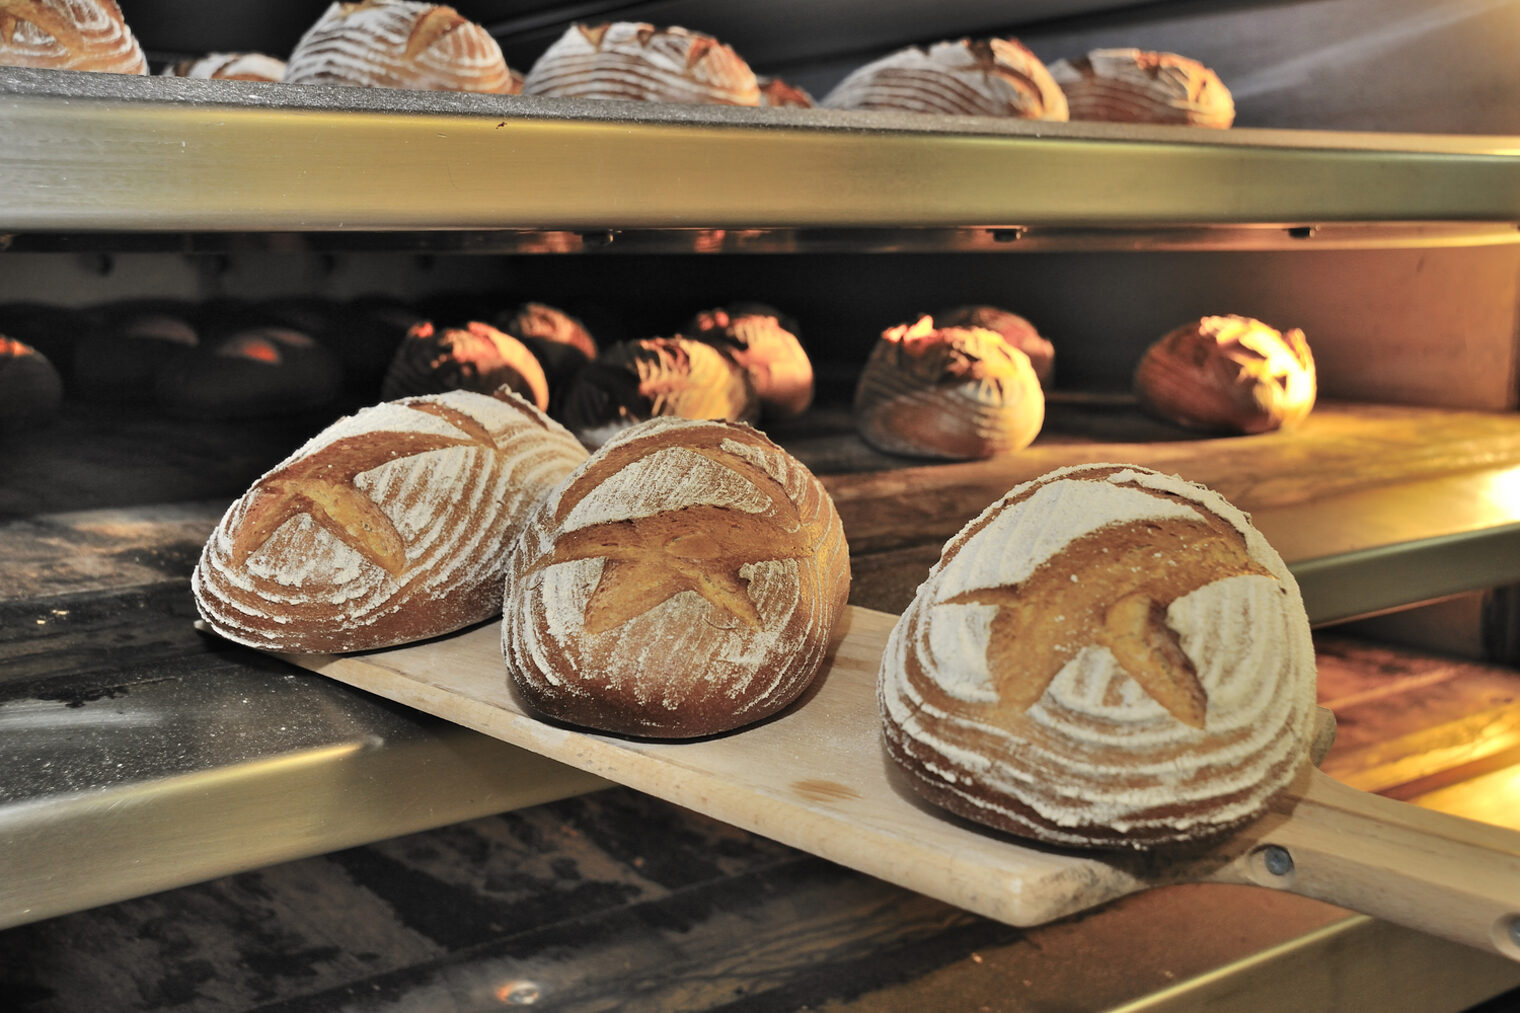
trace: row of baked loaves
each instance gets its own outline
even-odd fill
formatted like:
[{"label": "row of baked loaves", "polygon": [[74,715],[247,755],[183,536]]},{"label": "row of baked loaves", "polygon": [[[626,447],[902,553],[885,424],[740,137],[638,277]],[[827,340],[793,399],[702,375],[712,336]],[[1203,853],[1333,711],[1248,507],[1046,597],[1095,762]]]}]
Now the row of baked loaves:
[{"label": "row of baked loaves", "polygon": [[[252,304],[214,302],[198,307],[170,302],[127,302],[85,312],[32,304],[0,305],[0,332],[16,340],[0,356],[0,383],[12,421],[44,415],[57,406],[63,385],[50,361],[69,363],[68,386],[94,401],[154,400],[169,414],[191,418],[245,418],[315,408],[337,400],[345,379],[362,401],[465,389],[488,394],[505,385],[564,423],[588,446],[596,446],[629,424],[659,416],[756,422],[797,417],[814,396],[814,370],[794,320],[761,303],[740,303],[695,314],[676,336],[616,342],[603,349],[581,320],[543,303],[527,303],[454,326],[436,326],[424,310],[384,297],[343,302],[295,298]],[[866,442],[889,453],[954,459],[982,458],[1023,449],[1040,433],[1054,369],[1055,347],[1021,316],[995,307],[971,304],[884,330],[860,373],[853,402],[857,428]],[[1164,420],[1213,433],[1256,433],[1294,424],[1309,413],[1318,393],[1313,358],[1301,330],[1278,331],[1252,318],[1218,315],[1181,326],[1148,347],[1134,374],[1134,390],[1143,409]]]},{"label": "row of baked loaves", "polygon": [[[739,730],[798,702],[838,639],[850,582],[849,554],[839,517],[825,488],[801,463],[744,424],[660,418],[625,429],[589,456],[572,435],[517,395],[457,391],[382,403],[333,424],[260,479],[232,505],[205,546],[191,581],[204,622],[230,640],[277,652],[348,652],[431,638],[484,622],[499,622],[506,677],[531,712],[553,721],[627,736],[684,739]],[[1300,595],[1284,563],[1238,510],[1210,491],[1142,468],[1095,464],[1061,470],[1012,490],[953,538],[893,632],[880,666],[879,698],[886,751],[924,798],[994,827],[1062,845],[1147,847],[1213,836],[1257,814],[1305,765],[1314,717],[1314,652]]]},{"label": "row of baked loaves", "polygon": [[[733,48],[702,32],[635,22],[573,25],[536,60],[525,76],[509,67],[491,33],[451,7],[405,0],[334,2],[303,36],[286,59],[258,53],[216,53],[164,67],[167,75],[292,83],[391,87],[559,97],[740,105],[811,107],[812,96],[780,79],[758,76]],[[888,109],[919,113],[1230,126],[1234,118],[1233,98],[1216,73],[1199,61],[1173,53],[1107,48],[1047,66],[1025,46],[1011,38],[960,39],[904,48],[853,70],[817,105],[841,109]],[[148,65],[115,0],[0,0],[0,15],[10,27],[0,35],[0,64],[143,74]]]}]

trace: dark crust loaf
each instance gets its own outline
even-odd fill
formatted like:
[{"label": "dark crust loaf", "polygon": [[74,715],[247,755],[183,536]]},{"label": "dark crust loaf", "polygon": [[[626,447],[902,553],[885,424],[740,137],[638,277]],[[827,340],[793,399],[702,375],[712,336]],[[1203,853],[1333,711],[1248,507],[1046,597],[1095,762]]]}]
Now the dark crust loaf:
[{"label": "dark crust loaf", "polygon": [[548,378],[541,364],[521,341],[481,321],[470,321],[460,327],[437,327],[429,320],[413,326],[397,349],[382,384],[381,394],[386,400],[458,389],[490,394],[504,385],[545,411],[549,406]]},{"label": "dark crust loaf", "polygon": [[0,431],[34,425],[50,418],[61,407],[63,387],[60,375],[48,359],[29,345],[0,335]]},{"label": "dark crust loaf", "polygon": [[182,418],[203,419],[254,418],[315,408],[336,401],[342,390],[342,368],[336,354],[301,332],[279,327],[255,327],[229,335],[213,347],[202,345],[168,362],[159,370],[154,383],[157,402],[166,413]]},{"label": "dark crust loaf", "polygon": [[706,343],[683,337],[667,337],[615,343],[577,374],[566,390],[561,418],[587,445],[598,446],[616,432],[638,422],[661,416],[751,422],[759,418],[760,403],[748,374],[727,356]]},{"label": "dark crust loaf", "polygon": [[725,353],[748,374],[759,398],[762,414],[777,418],[793,417],[806,411],[814,396],[814,374],[812,364],[799,338],[796,323],[776,309],[760,303],[736,303],[696,314],[685,330],[685,335],[712,345]]},{"label": "dark crust loaf", "polygon": [[1240,512],[1210,490],[1144,469],[1120,465],[1090,465],[1061,469],[1014,489],[954,537],[890,636],[877,686],[887,753],[923,798],[969,819],[1026,837],[1063,846],[1144,848],[1208,840],[1256,817],[1308,762],[1315,706],[1315,653],[1297,587],[1283,562]]},{"label": "dark crust loaf", "polygon": [[375,405],[328,427],[254,484],[230,508],[206,544],[191,581],[201,616],[216,632],[229,639],[266,650],[329,653],[372,649],[441,635],[499,615],[505,551],[529,511],[587,455],[571,435],[521,398],[456,391]]},{"label": "dark crust loaf", "polygon": [[762,435],[746,425],[662,418],[623,431],[580,467],[531,518],[512,551],[503,611],[503,650],[509,678],[538,713],[571,724],[635,737],[686,738],[715,734],[753,723],[781,710],[807,688],[826,657],[849,590],[849,556],[840,519],[825,489],[807,469]]},{"label": "dark crust loaf", "polygon": [[975,327],[994,331],[1012,347],[1024,353],[1028,358],[1043,389],[1050,389],[1053,377],[1055,350],[1053,344],[1047,339],[1025,318],[1010,311],[989,305],[963,305],[935,314],[934,321],[940,328],[959,327]]}]

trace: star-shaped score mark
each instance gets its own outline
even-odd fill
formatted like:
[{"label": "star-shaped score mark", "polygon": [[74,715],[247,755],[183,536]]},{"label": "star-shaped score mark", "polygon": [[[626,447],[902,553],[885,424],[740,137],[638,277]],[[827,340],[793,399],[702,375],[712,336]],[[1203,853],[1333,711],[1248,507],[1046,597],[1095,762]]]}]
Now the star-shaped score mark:
[{"label": "star-shaped score mark", "polygon": [[[985,656],[1003,705],[1023,711],[1036,704],[1064,666],[1088,645],[1107,647],[1121,668],[1152,698],[1183,724],[1203,729],[1209,700],[1193,664],[1182,650],[1177,634],[1166,625],[1167,606],[1178,598],[1215,581],[1235,576],[1272,574],[1250,557],[1234,530],[1202,519],[1195,521],[1135,521],[1108,526],[1077,539],[1018,584],[967,591],[943,600],[942,604],[996,605]],[[1091,586],[1095,581],[1103,585],[1100,593]]]},{"label": "star-shaped score mark", "polygon": [[764,622],[748,593],[748,579],[739,573],[745,565],[759,561],[810,558],[816,551],[803,524],[782,525],[768,515],[709,505],[694,505],[644,517],[599,523],[560,535],[552,552],[532,566],[531,573],[552,565],[589,559],[606,560],[584,612],[584,627],[589,634],[604,633],[652,609],[683,591],[692,591],[754,631],[762,628]]},{"label": "star-shaped score mark", "polygon": [[243,516],[250,518],[237,528],[231,552],[234,564],[241,566],[290,519],[304,514],[325,531],[395,578],[403,572],[407,563],[405,541],[384,511],[355,484],[356,476],[394,460],[456,446],[483,446],[493,451],[497,449],[488,432],[475,419],[441,405],[421,403],[408,406],[443,418],[462,431],[460,437],[414,432],[378,432],[340,439],[266,477],[251,493]]}]

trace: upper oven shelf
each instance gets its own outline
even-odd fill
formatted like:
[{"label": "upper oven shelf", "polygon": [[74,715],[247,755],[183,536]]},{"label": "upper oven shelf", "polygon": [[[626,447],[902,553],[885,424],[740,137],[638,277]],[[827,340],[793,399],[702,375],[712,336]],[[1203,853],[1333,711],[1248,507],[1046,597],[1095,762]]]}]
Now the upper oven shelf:
[{"label": "upper oven shelf", "polygon": [[1520,242],[1520,138],[1171,128],[957,119],[860,112],[594,103],[464,94],[292,86],[0,69],[1,243],[16,250],[127,247],[198,249],[380,246],[487,252],[1114,249],[1369,247]]}]

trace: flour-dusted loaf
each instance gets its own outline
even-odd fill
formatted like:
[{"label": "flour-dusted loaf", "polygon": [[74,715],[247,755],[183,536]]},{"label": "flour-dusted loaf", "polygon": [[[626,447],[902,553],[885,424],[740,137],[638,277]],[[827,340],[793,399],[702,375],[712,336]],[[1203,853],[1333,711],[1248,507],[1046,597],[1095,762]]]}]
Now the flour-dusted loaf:
[{"label": "flour-dusted loaf", "polygon": [[662,28],[643,22],[615,22],[596,25],[574,24],[538,58],[527,74],[522,89],[525,95],[565,98],[759,106],[760,93],[754,72],[733,49],[707,34],[675,26]]},{"label": "flour-dusted loaf", "polygon": [[460,389],[490,393],[504,386],[530,400],[541,410],[547,410],[549,399],[548,379],[540,363],[523,343],[492,326],[479,321],[470,321],[460,327],[437,327],[429,320],[413,326],[399,345],[382,384],[382,396],[388,400],[406,396]]},{"label": "flour-dusted loaf", "polygon": [[63,386],[60,374],[47,358],[31,346],[0,334],[0,433],[32,426],[46,421],[57,413],[62,403]]},{"label": "flour-dusted loaf", "polygon": [[1132,48],[1094,49],[1084,57],[1052,63],[1049,71],[1066,95],[1071,120],[1190,125],[1228,129],[1234,121],[1235,109],[1231,93],[1213,70],[1196,60],[1173,53],[1144,51]]},{"label": "flour-dusted loaf", "polygon": [[1150,414],[1192,429],[1240,434],[1260,433],[1298,424],[1311,412],[1317,396],[1317,372],[1307,340],[1301,329],[1280,331],[1254,318],[1233,315],[1205,317],[1176,328],[1148,347],[1135,371],[1133,385],[1140,406]]},{"label": "flour-dusted loaf", "polygon": [[1018,349],[1028,357],[1042,388],[1049,389],[1053,381],[1055,352],[1053,344],[1046,338],[1024,317],[999,307],[981,304],[960,305],[933,315],[938,327],[976,327],[994,331],[1012,347]]},{"label": "flour-dusted loaf", "polygon": [[814,393],[814,370],[798,336],[798,324],[777,310],[764,304],[743,302],[697,313],[687,327],[684,334],[718,348],[745,370],[754,386],[763,414],[775,418],[798,416],[811,404]]},{"label": "flour-dusted loaf", "polygon": [[827,108],[887,110],[935,114],[992,116],[1063,121],[1069,117],[1065,96],[1041,60],[1017,40],[1005,38],[965,39],[935,43],[927,49],[907,47],[857,69],[844,78],[819,104]]},{"label": "flour-dusted loaf", "polygon": [[933,317],[924,316],[912,325],[900,325],[883,332],[860,375],[853,403],[857,432],[872,446],[891,453],[952,459],[981,459],[1022,449],[1036,438],[1044,422],[1044,394],[1028,357],[992,331],[977,327],[936,327]]},{"label": "flour-dusted loaf", "polygon": [[701,341],[677,336],[614,343],[575,376],[565,395],[560,419],[589,446],[597,447],[628,426],[656,417],[671,416],[683,418],[753,422],[759,418],[759,400],[747,372],[717,349]]},{"label": "flour-dusted loaf", "polygon": [[212,79],[246,81],[280,82],[286,73],[286,64],[284,60],[257,52],[219,52],[205,55],[197,58],[178,61],[163,67],[162,76],[198,79]]},{"label": "flour-dusted loaf", "polygon": [[147,63],[140,45],[125,22],[116,0],[0,0],[0,65],[144,75],[148,73]]},{"label": "flour-dusted loaf", "polygon": [[421,90],[445,90],[508,94],[520,91],[521,79],[508,68],[497,42],[481,25],[474,23],[449,6],[403,0],[363,0],[359,2],[335,2],[303,36],[288,59],[284,80],[288,83],[402,88]]},{"label": "flour-dusted loaf", "polygon": [[537,712],[576,725],[633,736],[683,738],[714,734],[752,723],[781,710],[807,688],[824,660],[849,593],[849,556],[841,522],[827,491],[806,468],[762,434],[742,424],[662,418],[626,430],[593,454],[533,515],[513,549],[503,612],[503,650],[511,680]]},{"label": "flour-dusted loaf", "polygon": [[1316,669],[1309,625],[1297,585],[1281,558],[1241,512],[1212,490],[1142,468],[1123,465],[1082,465],[1051,472],[1009,492],[953,537],[890,636],[880,669],[879,696],[887,752],[922,796],[964,817],[1061,846],[1143,847],[1209,838],[1255,816],[1307,763],[1314,727]]},{"label": "flour-dusted loaf", "polygon": [[444,634],[499,615],[507,549],[529,512],[587,456],[572,436],[521,398],[457,391],[378,404],[332,424],[260,479],[229,508],[205,546],[191,582],[201,616],[219,635],[262,649],[295,652],[346,652],[378,648]]}]

